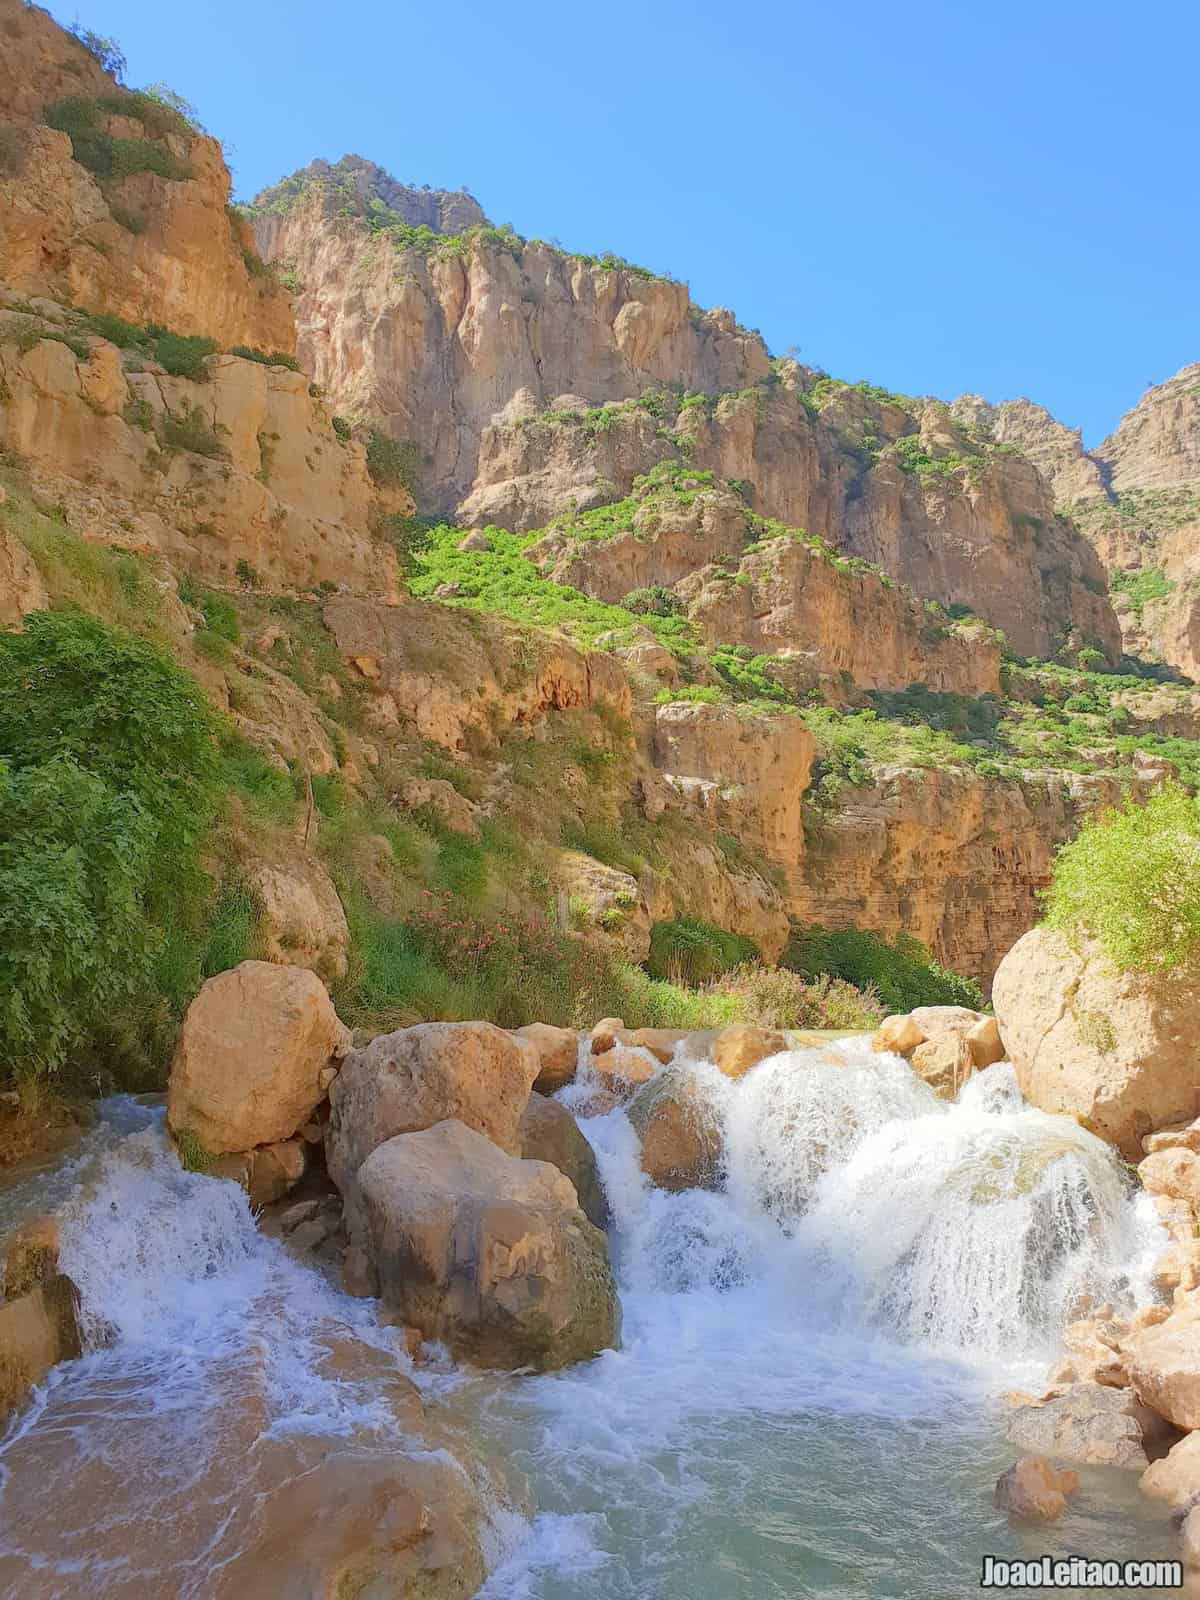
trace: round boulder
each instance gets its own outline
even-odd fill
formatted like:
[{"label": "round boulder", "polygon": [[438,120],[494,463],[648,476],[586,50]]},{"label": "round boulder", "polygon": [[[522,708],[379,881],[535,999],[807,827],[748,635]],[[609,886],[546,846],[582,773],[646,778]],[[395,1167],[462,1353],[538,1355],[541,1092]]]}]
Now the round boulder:
[{"label": "round boulder", "polygon": [[167,1116],[172,1132],[191,1132],[211,1154],[239,1152],[289,1139],[309,1118],[324,1097],[323,1072],[351,1041],[321,980],[308,969],[250,960],[207,981],[189,1008],[179,1034],[168,1087]]},{"label": "round boulder", "polygon": [[674,1191],[715,1186],[720,1170],[722,1149],[721,1128],[700,1090],[687,1074],[668,1068],[641,1088],[630,1103],[626,1113],[641,1142],[641,1168],[655,1186]]},{"label": "round boulder", "polygon": [[445,1121],[426,1131],[399,1135],[380,1145],[358,1169],[360,1240],[375,1267],[382,1299],[427,1338],[444,1340],[457,1355],[480,1365],[508,1369],[525,1366],[548,1370],[590,1357],[619,1338],[620,1310],[604,1235],[584,1217],[571,1182],[550,1163],[517,1159],[459,1121]]},{"label": "round boulder", "polygon": [[564,1106],[540,1093],[533,1092],[520,1122],[521,1155],[523,1159],[546,1162],[558,1168],[573,1184],[581,1208],[592,1223],[602,1229],[608,1226],[609,1211],[594,1152],[579,1127],[574,1116]]}]

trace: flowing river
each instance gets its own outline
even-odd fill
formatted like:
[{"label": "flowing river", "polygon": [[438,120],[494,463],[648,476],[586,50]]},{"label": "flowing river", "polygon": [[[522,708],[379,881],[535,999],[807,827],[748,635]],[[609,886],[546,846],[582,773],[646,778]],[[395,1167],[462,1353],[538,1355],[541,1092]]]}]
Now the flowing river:
[{"label": "flowing river", "polygon": [[288,1569],[312,1474],[343,1493],[412,1439],[397,1373],[418,1380],[432,1412],[471,1436],[479,1455],[525,1474],[536,1512],[495,1499],[485,1600],[943,1600],[977,1589],[981,1555],[1165,1556],[1174,1553],[1164,1520],[1137,1492],[1135,1474],[1083,1470],[1083,1491],[1060,1524],[1021,1532],[992,1506],[991,1487],[1015,1454],[1003,1438],[1003,1390],[1040,1380],[1083,1296],[1125,1304],[1148,1298],[1146,1272],[1165,1242],[1147,1200],[1135,1199],[1113,1153],[1071,1122],[1024,1107],[1005,1064],[974,1077],[951,1106],[936,1099],[903,1062],[849,1041],[773,1057],[733,1084],[704,1061],[684,1066],[724,1126],[727,1172],[721,1193],[656,1191],[640,1175],[635,1136],[620,1108],[580,1123],[596,1150],[614,1218],[610,1238],[624,1306],[623,1348],[551,1377],[473,1374],[444,1363],[414,1368],[371,1302],[351,1300],[257,1229],[240,1189],[178,1169],[155,1112],[119,1099],[72,1161],[0,1196],[0,1230],[50,1203],[60,1208],[63,1268],[80,1287],[92,1351],[54,1372],[0,1441],[0,1593],[37,1600],[98,1596],[215,1600],[306,1592]]}]

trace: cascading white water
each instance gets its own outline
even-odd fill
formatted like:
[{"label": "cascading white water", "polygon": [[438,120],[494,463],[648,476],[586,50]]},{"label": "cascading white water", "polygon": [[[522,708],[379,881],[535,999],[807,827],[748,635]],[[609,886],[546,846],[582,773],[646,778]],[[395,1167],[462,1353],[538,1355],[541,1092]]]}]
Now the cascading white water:
[{"label": "cascading white water", "polygon": [[[1024,1107],[1008,1065],[976,1075],[953,1105],[938,1100],[903,1061],[854,1040],[773,1056],[733,1085],[708,1062],[675,1062],[723,1128],[726,1168],[720,1192],[669,1193],[651,1187],[640,1170],[637,1140],[621,1108],[581,1123],[596,1151],[614,1217],[612,1242],[625,1309],[624,1347],[588,1367],[512,1390],[478,1382],[465,1402],[518,1442],[542,1507],[533,1540],[488,1585],[487,1600],[611,1600],[874,1594],[900,1597],[955,1596],[978,1583],[977,1551],[1019,1550],[1018,1537],[991,1509],[991,1485],[1011,1458],[990,1411],[995,1390],[1043,1371],[1082,1297],[1131,1303],[1146,1295],[1148,1265],[1165,1241],[1150,1206],[1134,1198],[1113,1152],[1070,1122]],[[1130,1550],[1148,1548],[1138,1509],[1112,1503],[1103,1534],[1080,1510],[1038,1549],[1066,1537],[1077,1548],[1108,1546],[1116,1526],[1127,1526]],[[897,1529],[921,1532],[897,1546]]]},{"label": "cascading white water", "polygon": [[[654,1190],[640,1171],[637,1138],[621,1108],[581,1122],[597,1152],[614,1219],[611,1241],[626,1314],[622,1349],[550,1378],[440,1373],[422,1378],[497,1457],[529,1473],[540,1510],[533,1533],[488,1581],[487,1600],[793,1600],[796,1595],[956,1596],[977,1579],[973,1553],[1018,1548],[990,1508],[990,1485],[1009,1457],[987,1408],[989,1391],[1045,1360],[1080,1297],[1137,1298],[1162,1235],[1107,1148],[1071,1124],[1024,1107],[1004,1066],[975,1077],[953,1106],[938,1101],[901,1061],[853,1041],[775,1056],[734,1084],[706,1061],[676,1062],[723,1128],[726,1172],[717,1192]],[[348,1299],[258,1231],[239,1189],[180,1169],[155,1118],[122,1104],[77,1159],[21,1197],[0,1197],[11,1218],[74,1190],[62,1210],[62,1264],[80,1286],[94,1351],[58,1372],[0,1440],[0,1591],[27,1600],[96,1595],[214,1600],[247,1593],[239,1564],[263,1536],[263,1517],[334,1449],[369,1465],[411,1444],[393,1383],[410,1365],[369,1304]],[[1147,1548],[1134,1511],[1107,1507],[1107,1535],[1073,1516],[1060,1535],[1097,1548],[1120,1525],[1132,1550]],[[514,1518],[497,1511],[493,1549],[499,1561]],[[595,1100],[587,1064],[565,1101]]]}]

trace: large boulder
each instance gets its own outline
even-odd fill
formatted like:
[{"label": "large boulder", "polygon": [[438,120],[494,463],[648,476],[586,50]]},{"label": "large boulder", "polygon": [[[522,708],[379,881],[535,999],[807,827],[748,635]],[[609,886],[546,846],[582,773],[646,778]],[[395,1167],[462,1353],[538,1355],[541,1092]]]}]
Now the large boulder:
[{"label": "large boulder", "polygon": [[1176,1511],[1187,1510],[1200,1502],[1200,1433],[1188,1433],[1172,1447],[1166,1455],[1153,1462],[1139,1480],[1139,1489],[1149,1497],[1164,1500]]},{"label": "large boulder", "polygon": [[581,1208],[592,1223],[602,1229],[609,1225],[609,1209],[592,1147],[580,1130],[575,1118],[563,1105],[535,1091],[531,1094],[520,1123],[520,1154],[523,1159],[546,1162],[558,1168],[573,1184]]},{"label": "large boulder", "polygon": [[542,1095],[552,1094],[574,1079],[577,1067],[579,1048],[579,1036],[575,1031],[540,1023],[532,1023],[516,1029],[516,1036],[532,1044],[539,1056],[539,1068],[534,1087]]},{"label": "large boulder", "polygon": [[444,1340],[461,1357],[486,1367],[556,1369],[617,1343],[621,1316],[604,1234],[584,1217],[569,1179],[549,1163],[516,1159],[459,1121],[448,1120],[422,1132],[399,1135],[380,1145],[358,1168],[358,1240],[374,1264],[383,1300],[428,1338]]},{"label": "large boulder", "polygon": [[1133,1334],[1123,1342],[1122,1351],[1133,1388],[1144,1403],[1177,1427],[1189,1431],[1200,1428],[1200,1310],[1191,1299],[1186,1299],[1166,1320]]},{"label": "large boulder", "polygon": [[1145,1446],[1156,1425],[1131,1392],[1086,1382],[1074,1383],[1052,1398],[1016,1408],[1009,1420],[1007,1437],[1022,1450],[1079,1463],[1105,1465],[1142,1471],[1149,1464]]},{"label": "large boulder", "polygon": [[356,1173],[375,1149],[395,1136],[420,1131],[447,1120],[459,1121],[511,1154],[520,1149],[519,1123],[540,1067],[540,1057],[533,1044],[487,1022],[423,1023],[380,1036],[348,1055],[330,1091],[331,1113],[326,1136],[328,1167],[336,1186],[350,1199]]},{"label": "large boulder", "polygon": [[1067,1114],[1116,1147],[1128,1161],[1139,1160],[1144,1136],[1159,1128],[1192,1120],[1200,1110],[1200,1051],[1196,1046],[1196,1019],[1200,1012],[1200,967],[1163,975],[1129,974],[1116,972],[1093,942],[1074,948],[1055,931],[1040,926],[1020,939],[1000,964],[993,984],[993,1001],[1003,1040],[1025,1099],[1047,1111]]},{"label": "large boulder", "polygon": [[344,977],[347,971],[350,935],[345,913],[333,882],[322,866],[313,859],[285,866],[259,862],[246,875],[260,911],[259,935],[263,952],[270,961],[308,967],[330,982]]},{"label": "large boulder", "polygon": [[640,1140],[640,1167],[656,1186],[670,1190],[715,1187],[720,1171],[722,1150],[721,1129],[701,1091],[689,1075],[669,1067],[640,1088],[626,1109],[629,1120]]},{"label": "large boulder", "polygon": [[287,1141],[310,1117],[325,1095],[329,1066],[347,1049],[351,1037],[338,1018],[323,982],[308,969],[250,960],[207,981],[187,1011],[179,1036],[168,1085],[167,1112],[169,1127],[177,1134],[190,1134],[211,1154],[249,1151],[254,1146]]},{"label": "large boulder", "polygon": [[953,1098],[971,1073],[1001,1060],[1004,1054],[996,1019],[962,1006],[920,1006],[911,1012],[886,1017],[872,1038],[872,1048],[907,1056],[914,1071],[942,1098]]}]

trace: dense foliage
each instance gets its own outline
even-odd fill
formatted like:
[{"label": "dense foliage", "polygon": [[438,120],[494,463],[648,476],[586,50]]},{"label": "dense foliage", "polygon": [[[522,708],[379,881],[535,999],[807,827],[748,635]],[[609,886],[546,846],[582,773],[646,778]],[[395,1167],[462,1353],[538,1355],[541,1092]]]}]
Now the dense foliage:
[{"label": "dense foliage", "polygon": [[1120,970],[1151,972],[1173,970],[1200,953],[1200,804],[1179,785],[1168,785],[1154,791],[1143,803],[1130,796],[1121,807],[1086,823],[1075,839],[1061,848],[1047,899],[1047,922],[1074,940],[1093,937]]},{"label": "dense foliage", "polygon": [[6,1072],[25,1079],[58,1069],[72,1053],[112,1034],[126,1013],[142,1005],[152,1010],[176,980],[186,988],[185,968],[199,963],[199,953],[181,954],[209,885],[199,862],[199,845],[213,809],[218,766],[214,724],[198,687],[152,644],[78,613],[33,614],[22,633],[0,632],[0,785],[6,825],[0,845],[0,1060]]},{"label": "dense foliage", "polygon": [[918,939],[903,932],[890,941],[858,927],[834,931],[817,926],[795,930],[783,957],[784,966],[810,979],[825,974],[843,980],[861,990],[875,994],[888,1012],[903,1012],[919,1005],[962,1005],[977,1010],[983,1008],[983,996],[976,981],[943,968]]}]

